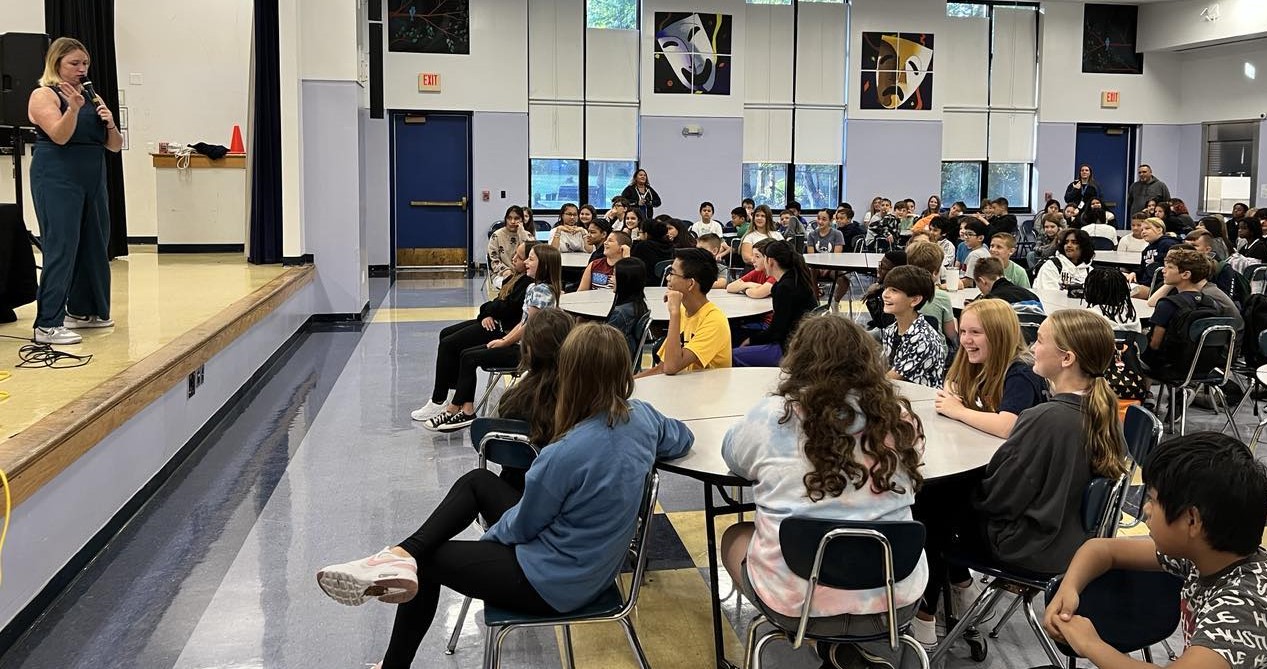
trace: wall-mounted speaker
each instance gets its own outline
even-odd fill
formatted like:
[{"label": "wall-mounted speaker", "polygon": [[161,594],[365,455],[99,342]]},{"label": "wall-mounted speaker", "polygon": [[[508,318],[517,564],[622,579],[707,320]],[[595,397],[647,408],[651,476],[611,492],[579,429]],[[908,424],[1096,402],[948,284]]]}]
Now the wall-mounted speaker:
[{"label": "wall-mounted speaker", "polygon": [[0,34],[0,125],[29,127],[33,124],[28,120],[27,110],[30,94],[37,86],[43,71],[44,60],[49,44],[48,36],[43,34],[9,32]]}]

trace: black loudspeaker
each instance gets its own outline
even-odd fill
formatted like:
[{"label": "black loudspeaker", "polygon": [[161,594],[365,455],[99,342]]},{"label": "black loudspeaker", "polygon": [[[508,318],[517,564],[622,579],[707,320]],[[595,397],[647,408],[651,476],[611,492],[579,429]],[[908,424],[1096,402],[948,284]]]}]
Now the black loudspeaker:
[{"label": "black loudspeaker", "polygon": [[374,119],[384,119],[383,63],[383,24],[379,22],[369,22],[369,83],[370,117]]},{"label": "black loudspeaker", "polygon": [[27,109],[30,93],[38,86],[38,82],[43,73],[44,61],[49,45],[49,38],[46,34],[18,33],[0,33],[0,125],[31,127],[32,123],[28,118]]}]

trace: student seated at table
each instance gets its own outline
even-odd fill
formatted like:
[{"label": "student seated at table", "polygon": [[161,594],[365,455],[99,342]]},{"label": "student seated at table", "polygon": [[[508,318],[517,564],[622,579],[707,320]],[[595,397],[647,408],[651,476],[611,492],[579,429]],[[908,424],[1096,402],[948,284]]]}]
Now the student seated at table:
[{"label": "student seated at table", "polygon": [[1045,214],[1036,225],[1039,229],[1034,249],[1027,254],[1027,263],[1030,270],[1036,272],[1040,264],[1059,252],[1059,232],[1064,229],[1064,218],[1060,213],[1055,214]]},{"label": "student seated at table", "polygon": [[887,377],[935,388],[942,386],[948,349],[947,339],[919,312],[921,306],[932,299],[934,291],[932,276],[923,268],[909,264],[889,271],[884,281],[883,299],[885,313],[894,316],[895,322],[884,328],[881,338],[884,360],[888,368]]},{"label": "student seated at table", "polygon": [[558,225],[551,232],[549,244],[561,252],[592,252],[593,248],[588,241],[587,231],[579,225],[579,208],[573,203],[565,203],[561,209]]},{"label": "student seated at table", "polygon": [[[733,581],[751,600],[759,599],[783,628],[795,630],[808,583],[793,573],[783,560],[779,538],[780,522],[791,516],[807,516],[835,520],[878,521],[911,520],[911,503],[923,480],[919,470],[924,437],[910,404],[884,376],[884,367],[868,335],[851,320],[833,317],[808,318],[793,336],[781,365],[783,375],[776,393],[762,397],[724,437],[721,455],[732,472],[754,482],[755,522],[740,522],[727,529],[721,540],[721,560]],[[818,586],[814,592],[815,611],[807,629],[819,635],[884,629],[885,601],[879,590],[853,591]],[[899,626],[912,617],[927,578],[923,557],[909,576],[894,585]],[[903,667],[885,641],[862,644],[863,650]],[[841,649],[818,645],[825,667],[843,666],[836,656]]]},{"label": "student seated at table", "polygon": [[1011,260],[1016,248],[1016,237],[1009,233],[1000,232],[995,234],[989,242],[989,255],[999,260],[1003,268],[1004,277],[1013,284],[1027,289],[1031,287],[1029,276],[1024,268]]},{"label": "student seated at table", "polygon": [[1141,262],[1138,271],[1126,274],[1128,281],[1137,284],[1133,292],[1133,297],[1147,299],[1152,291],[1152,281],[1157,271],[1163,266],[1167,253],[1179,240],[1166,234],[1166,224],[1161,218],[1150,217],[1143,220],[1142,236],[1148,243],[1141,255]]},{"label": "student seated at table", "polygon": [[[1083,310],[1062,310],[1049,315],[1039,328],[1034,350],[1034,371],[1051,385],[1052,400],[1022,411],[1010,434],[983,470],[932,481],[917,495],[913,515],[926,525],[930,578],[920,610],[911,628],[913,636],[928,647],[937,642],[934,618],[942,586],[949,579],[957,610],[964,612],[981,592],[980,583],[972,580],[966,568],[950,568],[943,556],[950,547],[1034,572],[1061,574],[1088,536],[1083,527],[1081,510],[1086,487],[1093,477],[1116,478],[1125,472],[1125,445],[1118,413],[1117,398],[1104,377],[1115,358],[1114,335],[1106,319]],[[1006,305],[996,300],[982,300],[978,304]]]},{"label": "student seated at table", "polygon": [[615,293],[612,307],[608,314],[606,322],[625,335],[631,356],[637,352],[638,345],[643,333],[638,327],[640,319],[649,312],[645,297],[645,288],[647,280],[647,270],[644,263],[636,258],[624,258],[615,263]]},{"label": "student seated at table", "polygon": [[766,271],[775,282],[771,290],[772,304],[772,316],[767,328],[753,332],[732,351],[733,365],[737,367],[773,367],[778,365],[789,339],[797,326],[809,312],[818,307],[812,275],[802,256],[793,250],[791,244],[785,241],[771,241],[764,249]]},{"label": "student seated at table", "polygon": [[[820,210],[816,216],[815,225],[806,235],[805,253],[840,253],[846,250],[844,234],[833,226],[831,213],[826,210]],[[837,302],[845,296],[849,289],[849,281],[846,273],[822,269],[813,270],[816,280],[834,282],[832,301]]]},{"label": "student seated at table", "polygon": [[1115,331],[1142,332],[1141,323],[1136,311],[1131,297],[1130,288],[1123,274],[1116,268],[1108,267],[1093,268],[1088,274],[1085,282],[1083,299],[1087,309],[1106,317]]},{"label": "student seated at table", "polygon": [[1243,280],[1229,262],[1227,255],[1220,256],[1216,247],[1222,240],[1217,239],[1213,234],[1206,230],[1199,228],[1186,235],[1186,243],[1192,246],[1201,253],[1211,259],[1212,265],[1211,275],[1209,280],[1214,283],[1230,297],[1235,289],[1235,283],[1238,279]]},{"label": "student seated at table", "polygon": [[775,229],[774,218],[771,209],[765,205],[760,205],[755,209],[750,229],[741,239],[740,252],[745,264],[754,265],[752,257],[753,249],[758,242],[768,239],[782,240],[784,236]]},{"label": "student seated at table", "polygon": [[870,318],[869,331],[878,342],[882,329],[893,322],[893,317],[883,312],[883,281],[889,271],[896,267],[908,264],[906,251],[899,249],[895,249],[884,253],[877,265],[876,276],[876,281],[869,286],[862,299]]},{"label": "student seated at table", "polygon": [[997,258],[992,257],[978,260],[976,267],[976,283],[982,297],[1002,300],[1012,305],[1024,305],[1028,311],[1035,313],[1044,313],[1040,298],[1030,290],[1014,284],[1006,278],[1001,264]]},{"label": "student seated at table", "polygon": [[713,219],[714,207],[712,203],[705,201],[699,206],[700,220],[694,223],[690,227],[690,231],[697,239],[705,234],[713,234],[719,237],[723,234],[722,225]]},{"label": "student seated at table", "polygon": [[644,229],[646,221],[641,209],[633,208],[626,209],[623,221],[620,225],[613,225],[613,230],[622,231],[629,235],[633,241],[639,241],[645,238]]},{"label": "student seated at table", "polygon": [[528,241],[535,242],[532,231],[524,229],[524,209],[516,205],[508,207],[502,219],[503,225],[493,232],[489,237],[487,245],[487,255],[488,267],[494,287],[500,289],[508,278],[517,273],[514,267],[513,258],[520,245]]},{"label": "student seated at table", "polygon": [[696,247],[706,250],[715,258],[718,268],[718,277],[712,288],[725,289],[727,285],[729,268],[728,264],[730,251],[729,247],[726,247],[721,237],[709,233],[700,237],[696,242]]},{"label": "student seated at table", "polygon": [[1182,377],[1192,361],[1184,357],[1188,333],[1178,333],[1167,338],[1167,329],[1177,314],[1195,309],[1208,309],[1211,316],[1230,317],[1236,313],[1235,306],[1229,311],[1209,293],[1201,289],[1207,282],[1213,291],[1223,292],[1208,281],[1213,261],[1192,248],[1171,248],[1164,261],[1163,278],[1167,291],[1156,303],[1150,322],[1147,347],[1142,353],[1142,361],[1162,378]]},{"label": "student seated at table", "polygon": [[1267,645],[1263,642],[1267,621],[1267,554],[1260,545],[1267,516],[1267,469],[1241,441],[1217,432],[1197,432],[1163,442],[1141,468],[1145,491],[1143,518],[1149,529],[1149,537],[1097,538],[1084,543],[1072,560],[1059,590],[1047,604],[1043,624],[1053,638],[1066,643],[1097,667],[1151,667],[1117,651],[1101,641],[1092,622],[1078,615],[1080,593],[1086,586],[1108,570],[1165,571],[1183,580],[1180,607],[1185,648],[1180,658],[1168,665],[1177,669],[1254,669],[1267,666]]},{"label": "student seated at table", "polygon": [[[564,340],[576,324],[571,316],[559,308],[546,308],[537,313],[525,326],[520,348],[519,378],[501,397],[497,406],[498,417],[527,421],[530,427],[529,439],[538,446],[548,444],[553,437],[554,415],[557,403],[558,355]],[[503,466],[499,477],[522,492],[524,486],[524,476],[527,470]]]},{"label": "student seated at table", "polygon": [[[961,282],[961,287],[970,288],[974,286],[974,276],[976,260],[990,256],[986,242],[988,229],[986,224],[975,218],[967,218],[961,225],[960,235],[964,245],[968,250],[959,269],[963,273],[964,277]],[[947,280],[954,280],[958,277],[951,277]]]},{"label": "student seated at table", "polygon": [[[541,616],[571,612],[587,604],[612,585],[626,557],[637,522],[646,479],[657,459],[679,458],[690,449],[694,437],[682,422],[666,417],[649,405],[631,398],[633,383],[623,335],[605,324],[582,324],[568,335],[558,356],[558,396],[569,399],[556,405],[551,443],[530,466],[522,493],[487,470],[475,470],[463,475],[417,531],[396,545],[359,560],[328,566],[317,573],[318,584],[329,597],[344,605],[360,605],[371,598],[397,605],[391,637],[380,668],[406,669],[411,663],[437,612],[441,586],[501,608]],[[478,515],[493,524],[478,541],[454,540],[468,530]]]},{"label": "student seated at table", "polygon": [[628,208],[628,203],[622,196],[616,196],[611,199],[611,205],[605,216],[612,230],[621,230],[624,224],[626,212]]},{"label": "student seated at table", "polygon": [[731,221],[730,226],[731,230],[723,232],[730,232],[735,235],[735,239],[742,240],[747,233],[751,225],[749,212],[747,208],[741,206],[731,210]]},{"label": "student seated at table", "polygon": [[960,316],[960,346],[946,378],[945,388],[939,392],[935,402],[938,413],[1000,438],[1008,438],[1021,412],[1044,401],[1045,385],[1032,369],[1033,358],[1021,335],[1019,320],[1011,305],[1001,300],[987,299],[974,301],[964,307]]},{"label": "student seated at table", "polygon": [[1070,286],[1083,285],[1092,263],[1095,251],[1093,243],[1088,234],[1079,229],[1069,228],[1059,232],[1059,251],[1040,266],[1032,287],[1041,290],[1067,290]]},{"label": "student seated at table", "polygon": [[[517,366],[519,359],[518,344],[527,321],[540,310],[557,305],[561,290],[561,258],[558,250],[545,244],[536,244],[528,254],[525,273],[534,280],[527,289],[523,301],[523,312],[517,324],[501,336],[457,351],[445,347],[443,339],[437,354],[436,382],[431,402],[420,411],[433,411],[438,405],[439,411],[423,423],[426,429],[439,432],[451,432],[467,428],[475,420],[474,403],[479,368]],[[443,399],[450,388],[454,390],[453,398],[444,406]],[[479,324],[487,328],[486,319]]]},{"label": "student seated at table", "polygon": [[674,251],[674,243],[669,238],[669,224],[664,218],[659,217],[643,222],[643,230],[644,234],[641,240],[635,239],[629,256],[638,258],[646,264],[649,272],[653,272],[659,263],[672,260]]},{"label": "student seated at table", "polygon": [[934,216],[925,230],[929,236],[930,241],[938,245],[943,254],[943,271],[939,273],[940,283],[944,284],[946,278],[953,272],[958,273],[957,264],[955,260],[955,245],[950,241],[948,234],[958,228],[956,224],[946,217],[939,215]]},{"label": "student seated at table", "polygon": [[665,299],[669,320],[666,338],[657,355],[661,362],[654,367],[639,374],[639,378],[662,373],[669,375],[698,370],[730,367],[732,362],[730,328],[725,314],[707,298],[707,293],[716,280],[717,272],[716,262],[706,250],[696,249],[678,249],[671,267]]},{"label": "student seated at table", "polygon": [[1131,233],[1120,237],[1117,244],[1117,251],[1122,252],[1141,253],[1150,243],[1143,237],[1144,221],[1149,217],[1144,212],[1138,212],[1132,216],[1130,221],[1131,227]]},{"label": "student seated at table", "polygon": [[743,294],[756,300],[770,296],[775,280],[766,270],[766,257],[763,250],[776,240],[770,239],[762,239],[754,244],[750,256],[750,263],[753,269],[726,285],[726,291],[730,293]]},{"label": "student seated at table", "polygon": [[[1214,300],[1218,307],[1220,317],[1232,318],[1234,327],[1238,332],[1244,328],[1244,320],[1240,310],[1230,296],[1211,280],[1207,278],[1200,281],[1194,281],[1199,292]],[[1176,290],[1176,286],[1167,285],[1164,281],[1149,298],[1147,303],[1154,308],[1168,295]],[[1170,247],[1170,251],[1183,250],[1196,251],[1195,246],[1187,243],[1180,243]],[[1217,263],[1212,263],[1211,268],[1212,273]]]},{"label": "student seated at table", "polygon": [[590,262],[583,271],[579,286],[577,291],[585,291],[593,289],[613,289],[614,266],[620,259],[630,257],[631,249],[633,243],[627,233],[615,231],[608,234],[601,248],[603,255],[599,258]]},{"label": "student seated at table", "polygon": [[[606,218],[602,217],[593,216],[590,221],[586,224],[586,242],[593,250],[590,256],[590,263],[604,256],[604,251],[603,246],[608,234],[612,232],[610,223]],[[582,207],[581,211],[584,213],[587,207],[592,211],[593,207],[587,204]]]},{"label": "student seated at table", "polygon": [[523,305],[526,293],[533,280],[526,272],[527,259],[536,241],[526,241],[519,245],[511,258],[512,274],[505,280],[496,297],[482,304],[476,318],[445,327],[439,333],[435,366],[433,395],[426,405],[411,412],[413,421],[426,421],[442,412],[446,406],[453,377],[457,375],[457,363],[462,352],[468,348],[482,346],[501,337],[518,325],[524,310]]},{"label": "student seated at table", "polygon": [[[958,342],[958,328],[951,300],[947,291],[936,285],[933,296],[919,306],[920,315],[933,317],[938,322],[942,333],[949,343]],[[930,242],[917,242],[908,245],[906,249],[907,263],[923,269],[932,276],[935,284],[941,283],[940,277],[945,269],[941,247]],[[955,269],[952,276],[957,277],[958,273]]]}]

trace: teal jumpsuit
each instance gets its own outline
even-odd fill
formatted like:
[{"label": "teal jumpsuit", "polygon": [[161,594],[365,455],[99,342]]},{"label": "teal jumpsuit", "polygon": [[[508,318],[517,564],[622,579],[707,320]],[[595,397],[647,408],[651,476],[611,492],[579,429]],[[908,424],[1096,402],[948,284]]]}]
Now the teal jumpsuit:
[{"label": "teal jumpsuit", "polygon": [[[78,317],[96,316],[107,320],[110,315],[110,272],[108,254],[110,227],[105,175],[105,146],[107,131],[89,100],[79,111],[75,130],[66,145],[57,145],[39,126],[31,166],[31,189],[40,231],[43,261],[35,326],[41,328],[62,327],[67,311]],[[58,95],[62,113],[69,105]]]}]

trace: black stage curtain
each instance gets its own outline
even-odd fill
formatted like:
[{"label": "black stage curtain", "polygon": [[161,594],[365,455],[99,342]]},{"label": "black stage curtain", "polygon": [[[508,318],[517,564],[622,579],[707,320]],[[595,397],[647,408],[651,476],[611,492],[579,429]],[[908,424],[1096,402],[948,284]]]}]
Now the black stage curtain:
[{"label": "black stage curtain", "polygon": [[254,83],[252,113],[252,144],[250,148],[252,164],[252,178],[250,186],[250,239],[249,262],[256,264],[269,264],[282,262],[282,213],[281,190],[282,186],[279,39],[279,15],[278,0],[254,0]]},{"label": "black stage curtain", "polygon": [[[95,90],[117,117],[119,108],[115,37],[115,9],[113,0],[45,0],[45,20],[46,30],[52,40],[64,36],[78,39],[88,49],[91,62],[89,78],[93,82]],[[121,154],[107,152],[107,188],[111,221],[111,233],[109,243],[109,258],[128,255],[127,238],[127,225],[122,158]]]}]

